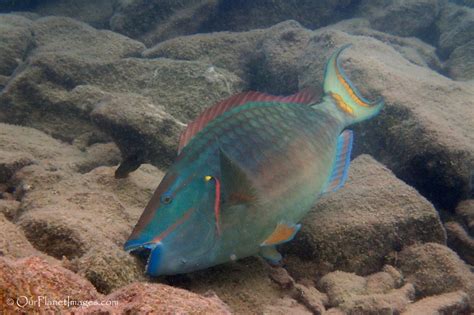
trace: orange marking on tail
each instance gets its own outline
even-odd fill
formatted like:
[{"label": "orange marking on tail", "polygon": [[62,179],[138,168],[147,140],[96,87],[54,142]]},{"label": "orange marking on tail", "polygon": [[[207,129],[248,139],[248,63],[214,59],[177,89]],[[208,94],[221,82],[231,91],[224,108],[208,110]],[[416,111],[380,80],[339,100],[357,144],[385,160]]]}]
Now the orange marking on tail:
[{"label": "orange marking on tail", "polygon": [[329,93],[329,94],[336,103],[337,106],[346,113],[354,117],[354,111],[349,105],[345,103],[343,99],[339,94],[332,92]]},{"label": "orange marking on tail", "polygon": [[353,101],[357,103],[359,105],[363,107],[370,107],[370,105],[364,102],[356,95],[354,91],[347,82],[341,74],[338,69],[337,64],[335,66],[336,71],[336,75],[338,79],[344,87]]}]

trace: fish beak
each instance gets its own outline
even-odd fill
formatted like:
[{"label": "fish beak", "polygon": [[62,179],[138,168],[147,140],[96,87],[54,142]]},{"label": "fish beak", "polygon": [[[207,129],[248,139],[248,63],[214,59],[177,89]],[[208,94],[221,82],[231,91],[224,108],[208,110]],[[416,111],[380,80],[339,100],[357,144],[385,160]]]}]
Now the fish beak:
[{"label": "fish beak", "polygon": [[162,254],[163,246],[161,242],[151,243],[143,243],[136,240],[130,240],[125,243],[124,248],[128,253],[132,252],[147,259],[146,273],[152,276],[156,276],[160,275],[159,270]]}]

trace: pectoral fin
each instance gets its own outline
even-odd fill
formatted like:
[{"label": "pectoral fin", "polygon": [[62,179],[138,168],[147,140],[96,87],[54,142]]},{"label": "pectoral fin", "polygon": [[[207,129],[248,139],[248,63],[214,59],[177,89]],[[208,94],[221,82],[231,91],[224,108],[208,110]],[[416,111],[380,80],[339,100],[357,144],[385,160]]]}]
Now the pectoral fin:
[{"label": "pectoral fin", "polygon": [[281,263],[282,257],[280,253],[278,252],[274,246],[262,246],[260,250],[260,256],[264,258],[266,260],[272,265],[277,265]]},{"label": "pectoral fin", "polygon": [[272,234],[260,245],[263,246],[269,246],[281,244],[292,240],[301,227],[301,225],[299,224],[290,224],[282,222],[276,226],[276,227]]},{"label": "pectoral fin", "polygon": [[338,138],[336,150],[336,155],[333,163],[332,170],[331,174],[323,190],[323,193],[333,192],[337,190],[342,187],[345,183],[347,179],[350,162],[350,158],[352,147],[353,137],[353,133],[349,130],[344,130]]},{"label": "pectoral fin", "polygon": [[239,167],[237,163],[230,159],[226,153],[220,148],[220,155],[221,180],[224,193],[225,193],[224,199],[227,204],[242,204],[254,201],[257,199],[256,189],[255,189],[253,184],[248,175]]}]

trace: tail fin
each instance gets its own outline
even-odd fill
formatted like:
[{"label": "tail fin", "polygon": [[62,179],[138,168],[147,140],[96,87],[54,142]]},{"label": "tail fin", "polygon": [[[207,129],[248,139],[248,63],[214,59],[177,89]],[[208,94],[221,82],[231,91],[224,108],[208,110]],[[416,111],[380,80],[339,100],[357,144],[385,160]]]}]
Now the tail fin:
[{"label": "tail fin", "polygon": [[326,66],[324,78],[324,87],[325,97],[331,100],[338,108],[340,110],[345,113],[346,119],[349,125],[375,116],[381,109],[384,103],[382,98],[372,102],[365,99],[349,80],[340,65],[338,57],[342,52],[351,45],[349,44],[338,49],[329,59]]}]

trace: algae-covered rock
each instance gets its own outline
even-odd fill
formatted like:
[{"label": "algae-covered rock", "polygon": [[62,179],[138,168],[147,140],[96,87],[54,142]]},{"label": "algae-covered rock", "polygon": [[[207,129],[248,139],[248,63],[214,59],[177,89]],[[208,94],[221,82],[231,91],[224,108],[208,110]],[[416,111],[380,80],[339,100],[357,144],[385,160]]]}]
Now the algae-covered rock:
[{"label": "algae-covered rock", "polygon": [[444,7],[436,24],[439,30],[440,35],[438,44],[441,52],[445,57],[449,56],[456,48],[466,44],[474,39],[474,35],[471,30],[474,26],[474,8],[469,8],[465,6],[462,6],[451,3],[447,3]]},{"label": "algae-covered rock", "polygon": [[133,283],[118,290],[97,301],[117,301],[114,303],[96,303],[99,305],[72,309],[74,313],[80,313],[85,312],[95,314],[119,314],[124,313],[141,314],[146,313],[169,314],[189,314],[193,313],[200,314],[231,314],[229,308],[216,296],[204,296],[162,284],[138,283]]},{"label": "algae-covered rock", "polygon": [[474,308],[474,275],[469,268],[453,251],[446,247],[439,244],[431,243],[426,244],[414,245],[404,249],[399,256],[399,267],[404,276],[406,281],[413,283],[416,289],[417,296],[423,297],[461,290],[467,293],[469,306]]},{"label": "algae-covered rock", "polygon": [[455,48],[450,55],[446,65],[448,75],[452,78],[456,80],[474,80],[474,39],[461,46]]},{"label": "algae-covered rock", "polygon": [[28,50],[32,48],[33,40],[32,31],[31,29],[32,21],[24,17],[16,15],[0,15],[0,75],[6,76],[10,76],[14,71],[24,60],[27,55]]},{"label": "algae-covered rock", "polygon": [[53,257],[48,257],[44,254],[34,248],[30,242],[27,239],[21,229],[12,222],[8,221],[4,215],[0,213],[0,257],[2,256],[10,258],[21,258],[31,256],[40,256],[49,260],[50,261],[54,261]]},{"label": "algae-covered rock", "polygon": [[462,225],[457,222],[447,222],[445,225],[447,236],[447,242],[448,246],[454,250],[459,256],[469,264],[474,265],[474,238],[464,229]]},{"label": "algae-covered rock", "polygon": [[48,313],[56,313],[67,310],[71,307],[74,307],[78,301],[92,301],[101,297],[92,284],[86,280],[72,272],[56,264],[51,264],[44,260],[38,257],[32,257],[16,260],[0,257],[0,298],[2,301],[0,304],[0,312],[8,314],[15,313],[33,313],[37,312]]},{"label": "algae-covered rock", "polygon": [[418,66],[408,61],[391,47],[375,39],[363,36],[355,36],[342,32],[327,29],[315,32],[301,59],[300,86],[308,86],[321,87],[324,65],[330,52],[345,44],[354,43],[341,57],[341,63],[351,80],[366,97],[384,96],[385,107],[378,116],[367,122],[353,127],[356,131],[355,153],[369,153],[386,165],[400,178],[416,188],[426,197],[436,204],[444,208],[453,209],[459,201],[467,197],[471,188],[471,173],[474,166],[474,133],[473,126],[470,122],[474,120],[474,86],[466,82],[453,81],[427,68]]},{"label": "algae-covered rock", "polygon": [[432,296],[424,298],[414,303],[409,305],[402,314],[403,315],[434,314],[432,315],[451,314],[469,314],[469,300],[468,296],[465,292],[461,291],[457,291],[450,293],[446,293],[439,295]]},{"label": "algae-covered rock", "polygon": [[113,16],[110,18],[110,26],[113,31],[124,34],[133,38],[138,38],[146,44],[151,45],[163,40],[181,35],[193,34],[200,30],[216,12],[219,5],[219,1],[213,0],[184,0],[186,1],[160,0],[134,0],[130,1],[119,1]]},{"label": "algae-covered rock", "polygon": [[[385,271],[373,274],[365,278],[354,274],[338,271],[330,273],[321,278],[318,285],[329,296],[329,306],[333,307],[345,314],[387,314],[400,313],[413,301],[415,294],[415,290],[412,284],[408,284],[402,285],[399,281],[399,277],[389,270],[392,266],[385,266]],[[384,284],[379,283],[374,291],[374,281],[376,278],[380,279],[385,277]]]},{"label": "algae-covered rock", "polygon": [[294,241],[288,244],[287,248],[290,253],[298,255],[305,260],[311,260],[314,264],[329,263],[335,270],[343,270],[360,274],[368,274],[380,270],[390,253],[399,250],[404,246],[419,242],[434,242],[445,243],[446,237],[437,213],[433,206],[414,189],[395,177],[392,172],[369,156],[363,155],[355,159],[351,164],[348,180],[343,188],[334,193],[323,196],[303,220],[301,230]]},{"label": "algae-covered rock", "polygon": [[[109,31],[99,31],[85,24],[66,18],[50,17],[36,20],[31,27],[36,31],[35,41],[36,45],[23,69],[9,83],[0,95],[0,120],[34,127],[63,140],[72,142],[89,134],[103,142],[109,141],[111,136],[120,146],[125,158],[137,156],[143,161],[157,162],[159,166],[168,165],[175,155],[175,143],[180,131],[180,121],[187,122],[195,117],[206,107],[243,89],[244,85],[241,79],[229,72],[206,63],[160,59],[124,58],[139,54],[143,48],[142,44]],[[90,118],[94,109],[98,113],[96,123]],[[131,139],[136,143],[133,147],[129,146]],[[150,136],[151,131],[155,133],[153,141]],[[144,143],[151,146],[140,146]],[[129,136],[130,129],[133,134]]]},{"label": "algae-covered rock", "polygon": [[411,36],[415,36],[429,39],[433,37],[432,27],[438,16],[443,5],[443,1],[435,0],[428,0],[406,1],[402,0],[388,1],[380,0],[382,1],[362,1],[357,10],[360,15],[369,19],[373,28],[377,30],[392,34],[406,37]]}]

